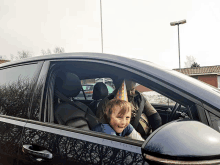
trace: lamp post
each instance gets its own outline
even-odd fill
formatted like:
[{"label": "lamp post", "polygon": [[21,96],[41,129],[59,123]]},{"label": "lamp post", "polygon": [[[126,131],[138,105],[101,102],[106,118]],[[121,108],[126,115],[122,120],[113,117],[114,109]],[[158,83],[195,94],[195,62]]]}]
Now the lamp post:
[{"label": "lamp post", "polygon": [[179,37],[180,39],[179,34],[179,25],[182,24],[186,23],[186,22],[185,18],[184,20],[182,20],[174,22],[170,22],[171,27],[172,26],[174,26],[178,25],[178,47],[179,51],[178,49],[179,53],[179,68],[181,72],[180,56],[180,41]]},{"label": "lamp post", "polygon": [[103,36],[102,23],[102,5],[101,0],[100,1],[100,13],[101,27],[101,42],[102,52],[103,54]]}]

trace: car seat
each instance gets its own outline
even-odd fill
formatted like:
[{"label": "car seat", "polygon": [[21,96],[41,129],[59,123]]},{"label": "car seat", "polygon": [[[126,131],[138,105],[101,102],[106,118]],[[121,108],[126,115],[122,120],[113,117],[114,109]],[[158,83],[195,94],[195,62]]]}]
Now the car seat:
[{"label": "car seat", "polygon": [[[66,73],[62,72],[58,72],[56,76],[55,85],[55,96],[61,99],[61,103],[56,106],[54,114],[55,114],[55,118],[59,124],[66,125],[87,130],[89,130],[93,127],[98,124],[98,122],[94,114],[89,107],[82,103],[78,101],[75,101],[74,98],[75,97],[79,94],[80,90],[82,89],[81,82],[77,75],[68,72]],[[73,101],[72,101],[68,98],[73,98]]]},{"label": "car seat", "polygon": [[107,95],[108,97],[108,90],[106,85],[102,82],[97,82],[99,83],[96,83],[93,89],[93,94],[92,98],[93,100],[90,104],[89,106],[92,110],[94,114],[96,114],[97,108],[101,100],[105,98]]}]

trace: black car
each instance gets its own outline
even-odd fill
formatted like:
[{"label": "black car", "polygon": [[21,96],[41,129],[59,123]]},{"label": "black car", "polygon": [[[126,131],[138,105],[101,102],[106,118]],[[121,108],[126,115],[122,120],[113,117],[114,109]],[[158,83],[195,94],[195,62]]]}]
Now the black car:
[{"label": "black car", "polygon": [[[220,164],[220,91],[216,88],[210,86],[195,79],[172,70],[167,69],[146,61],[126,58],[113,55],[98,53],[65,53],[67,54],[51,55],[31,58],[20,61],[4,63],[0,65],[0,164],[118,164],[154,164],[158,163],[165,164]],[[165,104],[152,104],[159,113],[162,119],[163,125],[153,132],[144,142],[116,136],[91,131],[91,128],[98,123],[94,110],[89,108],[93,103],[101,100],[107,95],[102,93],[97,93],[93,100],[74,100],[82,88],[80,81],[76,81],[74,75],[78,76],[80,80],[103,78],[111,78],[117,91],[123,79],[132,80],[176,102],[175,105]]]}]

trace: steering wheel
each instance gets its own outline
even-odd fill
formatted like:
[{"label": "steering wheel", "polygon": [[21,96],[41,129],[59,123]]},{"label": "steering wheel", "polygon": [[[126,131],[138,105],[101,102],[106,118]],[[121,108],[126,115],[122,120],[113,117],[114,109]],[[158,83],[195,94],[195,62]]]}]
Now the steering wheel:
[{"label": "steering wheel", "polygon": [[170,115],[169,116],[168,122],[172,121],[174,118],[176,114],[176,111],[180,109],[181,105],[180,104],[176,102],[176,103],[172,109],[172,111]]}]

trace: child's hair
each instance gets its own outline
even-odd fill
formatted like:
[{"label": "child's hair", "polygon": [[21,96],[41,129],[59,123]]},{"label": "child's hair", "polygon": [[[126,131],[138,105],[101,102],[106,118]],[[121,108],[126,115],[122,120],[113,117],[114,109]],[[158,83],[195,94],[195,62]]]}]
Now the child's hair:
[{"label": "child's hair", "polygon": [[107,103],[106,108],[104,112],[104,117],[107,122],[110,122],[110,115],[112,114],[113,110],[113,109],[115,106],[119,106],[121,108],[119,112],[119,115],[124,115],[125,113],[130,111],[131,114],[131,103],[128,102],[123,100],[117,99],[113,99],[111,100]]}]

